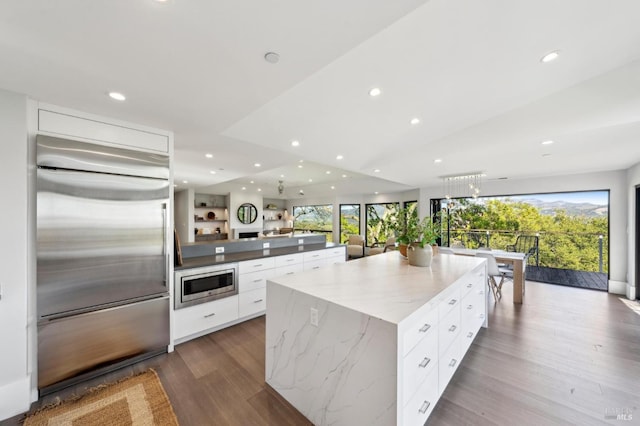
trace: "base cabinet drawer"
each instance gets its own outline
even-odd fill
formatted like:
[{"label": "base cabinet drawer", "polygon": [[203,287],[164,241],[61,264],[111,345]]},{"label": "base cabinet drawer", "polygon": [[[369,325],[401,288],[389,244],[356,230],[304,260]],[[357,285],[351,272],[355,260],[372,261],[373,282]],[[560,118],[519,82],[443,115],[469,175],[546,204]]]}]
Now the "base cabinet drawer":
[{"label": "base cabinet drawer", "polygon": [[433,410],[439,397],[438,386],[438,369],[433,369],[421,386],[411,399],[404,405],[403,412],[403,425],[424,425],[427,419]]},{"label": "base cabinet drawer", "polygon": [[304,264],[304,271],[308,271],[313,270],[324,268],[327,264],[327,259],[325,258],[315,260],[311,261],[305,261]]},{"label": "base cabinet drawer", "polygon": [[285,266],[277,267],[275,270],[275,276],[279,276],[290,275],[301,272],[304,270],[302,262],[297,264],[294,264]]},{"label": "base cabinet drawer", "polygon": [[403,360],[403,382],[403,397],[405,401],[412,397],[425,379],[435,368],[438,358],[438,334],[436,329],[434,328],[420,341],[418,345],[407,354]]},{"label": "base cabinet drawer", "polygon": [[174,316],[175,329],[174,338],[179,339],[238,319],[238,296],[234,295],[229,297],[203,304],[181,309],[175,311]]},{"label": "base cabinet drawer", "polygon": [[454,340],[456,340],[459,335],[461,327],[461,319],[459,306],[458,302],[458,306],[449,312],[440,322],[438,326],[439,338],[438,340],[439,344],[439,354],[441,355],[447,350]]},{"label": "base cabinet drawer", "polygon": [[239,277],[239,291],[240,293],[266,287],[266,281],[276,275],[276,269],[270,269],[268,270],[258,271],[250,273],[240,274]]},{"label": "base cabinet drawer", "polygon": [[460,352],[460,339],[456,339],[451,345],[445,354],[439,358],[438,368],[439,374],[438,387],[439,391],[439,395],[441,395],[458,367],[462,358]]},{"label": "base cabinet drawer", "polygon": [[266,288],[261,288],[251,291],[239,294],[239,299],[238,306],[240,318],[262,312],[266,311]]}]

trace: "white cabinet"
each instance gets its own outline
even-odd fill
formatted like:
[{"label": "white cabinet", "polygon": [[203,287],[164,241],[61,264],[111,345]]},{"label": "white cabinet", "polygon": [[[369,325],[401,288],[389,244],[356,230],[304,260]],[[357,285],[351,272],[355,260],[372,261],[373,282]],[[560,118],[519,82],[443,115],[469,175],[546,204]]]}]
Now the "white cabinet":
[{"label": "white cabinet", "polygon": [[238,296],[231,296],[222,299],[190,307],[175,310],[174,315],[174,340],[178,340],[197,334],[202,334],[206,331],[238,319]]},{"label": "white cabinet", "polygon": [[264,313],[266,306],[266,288],[264,287],[240,293],[238,306],[239,312],[239,317],[241,318],[253,315]]}]

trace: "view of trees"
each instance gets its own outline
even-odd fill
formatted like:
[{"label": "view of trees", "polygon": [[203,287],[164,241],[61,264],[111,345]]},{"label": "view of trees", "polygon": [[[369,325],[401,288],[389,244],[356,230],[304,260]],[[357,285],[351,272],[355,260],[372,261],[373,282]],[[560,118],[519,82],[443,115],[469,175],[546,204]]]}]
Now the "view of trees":
[{"label": "view of trees", "polygon": [[506,245],[514,243],[517,235],[523,234],[532,235],[539,234],[539,265],[564,269],[588,271],[599,271],[600,258],[599,253],[600,236],[602,235],[603,265],[603,273],[608,271],[608,215],[592,216],[581,214],[568,214],[567,209],[559,208],[543,213],[541,209],[527,202],[491,199],[481,203],[476,203],[466,199],[461,199],[444,211],[443,219],[443,245],[452,245],[457,242],[472,248],[488,244],[492,248],[505,249]]},{"label": "view of trees", "polygon": [[333,205],[328,204],[326,205],[319,205],[297,206],[293,208],[293,215],[295,230],[300,230],[312,233],[324,233],[328,242],[333,242]]},{"label": "view of trees", "polygon": [[393,235],[392,229],[390,225],[389,217],[397,212],[400,207],[399,203],[381,203],[377,204],[366,204],[366,233],[365,240],[367,245],[380,244],[384,243],[388,237]]},{"label": "view of trees", "polygon": [[340,241],[343,243],[347,243],[349,235],[360,235],[360,204],[340,204]]}]

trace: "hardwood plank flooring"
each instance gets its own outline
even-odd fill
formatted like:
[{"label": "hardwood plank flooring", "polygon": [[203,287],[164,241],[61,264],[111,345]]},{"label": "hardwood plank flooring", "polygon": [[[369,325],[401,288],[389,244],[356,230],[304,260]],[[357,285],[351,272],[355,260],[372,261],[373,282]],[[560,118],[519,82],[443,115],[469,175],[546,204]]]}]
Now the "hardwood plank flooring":
[{"label": "hardwood plank flooring", "polygon": [[[489,328],[481,330],[430,418],[428,425],[565,425],[640,424],[640,309],[635,312],[614,295],[529,281],[522,306],[510,303],[512,286],[505,286],[502,302],[495,304],[490,300]],[[177,346],[174,353],[162,355],[92,381],[43,398],[31,406],[33,410],[58,398],[64,399],[99,383],[112,381],[150,367],[157,370],[181,425],[310,425],[300,413],[264,383],[264,356],[265,318],[261,317]],[[630,410],[633,419],[627,422],[604,418],[616,410]],[[19,416],[1,423],[5,425],[19,425]]]}]

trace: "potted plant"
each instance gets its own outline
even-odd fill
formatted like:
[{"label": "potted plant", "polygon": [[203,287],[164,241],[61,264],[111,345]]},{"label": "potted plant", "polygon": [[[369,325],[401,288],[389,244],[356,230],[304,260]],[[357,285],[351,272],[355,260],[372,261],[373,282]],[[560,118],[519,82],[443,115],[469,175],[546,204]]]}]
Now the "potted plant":
[{"label": "potted plant", "polygon": [[433,219],[429,216],[420,219],[416,211],[415,204],[407,208],[400,209],[395,216],[394,225],[394,229],[401,253],[408,258],[409,264],[417,266],[430,266],[433,253],[432,245],[435,244],[440,235],[440,227],[439,214]]}]

